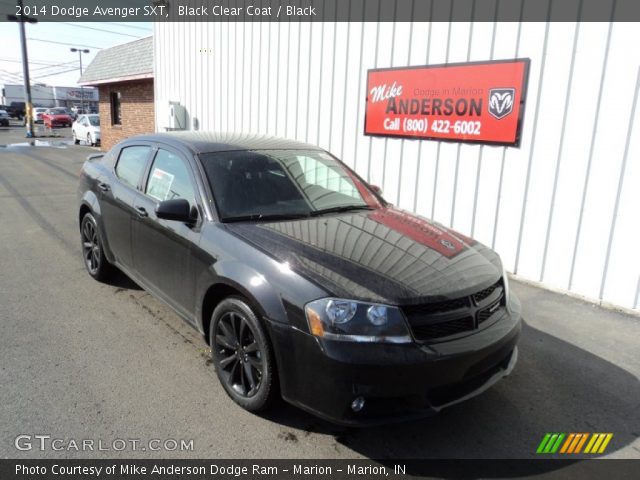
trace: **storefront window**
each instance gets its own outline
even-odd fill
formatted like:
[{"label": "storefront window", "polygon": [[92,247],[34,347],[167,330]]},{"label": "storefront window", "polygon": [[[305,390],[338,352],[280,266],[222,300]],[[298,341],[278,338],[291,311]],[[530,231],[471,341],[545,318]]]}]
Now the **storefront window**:
[{"label": "storefront window", "polygon": [[121,125],[121,96],[120,92],[110,92],[111,117],[112,121],[111,120],[112,125]]}]

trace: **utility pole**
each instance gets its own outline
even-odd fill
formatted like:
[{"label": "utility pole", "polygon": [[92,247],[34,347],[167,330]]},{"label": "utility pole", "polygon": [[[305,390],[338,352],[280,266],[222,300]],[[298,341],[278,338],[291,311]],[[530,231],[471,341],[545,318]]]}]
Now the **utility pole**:
[{"label": "utility pole", "polygon": [[[70,49],[71,52],[79,52],[79,56],[80,76],[82,76],[83,71],[82,64],[82,54],[85,53],[85,54],[90,53],[90,49],[85,49],[75,48],[75,47]],[[82,114],[86,113],[84,110],[84,94],[83,85],[80,86],[81,90],[81,104]]]},{"label": "utility pole", "polygon": [[[25,115],[26,137],[29,138],[33,137],[33,129],[32,104],[30,83],[28,57],[25,29],[25,22],[30,23],[37,23],[37,19],[23,15],[19,16],[13,15],[8,15],[7,18],[10,21],[18,22],[20,29],[23,71],[25,102]],[[23,11],[23,4],[22,0],[18,0],[18,4],[20,7],[20,11]]]}]

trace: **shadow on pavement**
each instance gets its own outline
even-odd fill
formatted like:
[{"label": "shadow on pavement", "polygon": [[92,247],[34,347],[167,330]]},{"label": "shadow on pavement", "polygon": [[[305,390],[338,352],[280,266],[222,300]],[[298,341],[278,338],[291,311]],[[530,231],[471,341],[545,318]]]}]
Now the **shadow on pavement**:
[{"label": "shadow on pavement", "polygon": [[142,291],[143,289],[129,277],[127,275],[117,268],[114,268],[111,274],[108,279],[104,280],[104,283],[120,289]]},{"label": "shadow on pavement", "polygon": [[[628,445],[640,436],[640,382],[634,375],[603,359],[525,324],[521,338],[519,362],[512,374],[485,393],[467,402],[452,407],[436,416],[419,421],[362,429],[345,428],[331,425],[290,406],[281,406],[267,418],[283,425],[302,430],[302,435],[311,432],[334,436],[337,445],[369,458],[381,460],[408,459],[541,459],[535,451],[546,432],[612,432],[614,436],[606,451],[607,454]],[[522,476],[567,467],[571,462],[522,462],[523,468],[512,472],[510,476]],[[581,459],[590,455],[557,455],[550,458]],[[443,470],[442,475],[452,474],[451,470]]]}]

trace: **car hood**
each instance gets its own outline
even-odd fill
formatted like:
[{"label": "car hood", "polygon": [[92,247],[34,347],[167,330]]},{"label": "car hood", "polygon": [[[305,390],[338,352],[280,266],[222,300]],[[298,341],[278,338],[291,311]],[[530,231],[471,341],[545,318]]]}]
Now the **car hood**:
[{"label": "car hood", "polygon": [[267,253],[279,262],[287,263],[291,269],[322,287],[331,295],[359,300],[398,305],[426,303],[468,295],[494,284],[502,274],[502,266],[497,254],[482,244],[426,219],[395,208],[384,208],[375,210],[268,223],[230,223],[225,225],[229,232]]}]

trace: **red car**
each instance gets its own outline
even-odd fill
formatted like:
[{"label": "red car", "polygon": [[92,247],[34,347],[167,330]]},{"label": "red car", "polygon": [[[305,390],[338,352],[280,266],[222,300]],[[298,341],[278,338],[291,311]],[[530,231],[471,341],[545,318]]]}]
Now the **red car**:
[{"label": "red car", "polygon": [[72,125],[73,121],[72,117],[68,114],[66,110],[62,108],[50,108],[42,115],[42,119],[45,126],[49,128],[58,127],[69,127]]}]

